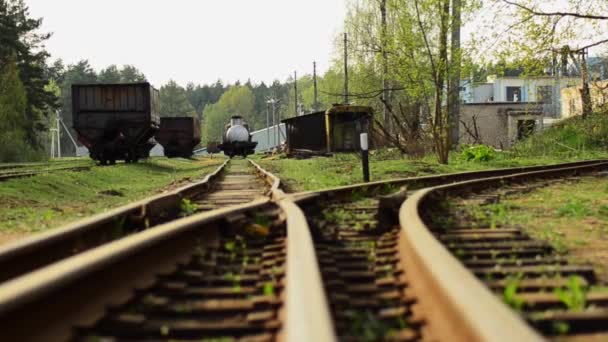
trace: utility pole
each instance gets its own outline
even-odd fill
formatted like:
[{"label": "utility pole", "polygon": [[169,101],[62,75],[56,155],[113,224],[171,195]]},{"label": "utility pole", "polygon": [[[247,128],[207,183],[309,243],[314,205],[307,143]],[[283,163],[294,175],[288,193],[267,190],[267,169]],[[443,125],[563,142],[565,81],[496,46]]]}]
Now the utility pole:
[{"label": "utility pole", "polygon": [[450,74],[448,76],[450,79],[448,98],[448,113],[450,141],[450,148],[456,148],[459,141],[460,111],[460,84],[461,62],[461,12],[462,0],[453,0],[452,7],[452,23],[451,46],[452,66]]},{"label": "utility pole", "polygon": [[347,48],[348,38],[347,33],[344,33],[344,103],[347,104],[349,103],[348,86],[348,53]]},{"label": "utility pole", "polygon": [[298,105],[298,97],[297,78],[297,71],[294,71],[294,86],[295,110],[295,116],[299,116]]},{"label": "utility pole", "polygon": [[380,6],[382,31],[381,34],[383,74],[383,99],[384,103],[383,112],[384,125],[387,132],[391,132],[391,125],[390,114],[388,108],[389,103],[390,105],[389,92],[388,67],[387,36],[387,21],[386,4],[386,0],[381,0]]},{"label": "utility pole", "polygon": [[314,94],[313,111],[317,111],[318,109],[318,93],[317,84],[316,65],[316,61],[313,61],[313,84]]},{"label": "utility pole", "polygon": [[270,110],[269,109],[270,105],[267,99],[266,105],[267,103],[266,120],[266,124],[267,138],[266,145],[270,150],[270,129],[269,114]]},{"label": "utility pole", "polygon": [[60,118],[58,110],[57,113],[56,119],[57,131],[57,146],[58,158],[61,158],[61,137],[60,130],[61,132],[60,125]]}]

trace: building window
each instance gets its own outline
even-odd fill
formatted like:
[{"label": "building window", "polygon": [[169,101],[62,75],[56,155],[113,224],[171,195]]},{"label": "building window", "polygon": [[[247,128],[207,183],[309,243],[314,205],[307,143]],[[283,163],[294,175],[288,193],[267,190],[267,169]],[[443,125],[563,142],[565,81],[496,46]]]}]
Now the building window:
[{"label": "building window", "polygon": [[526,138],[533,134],[535,130],[535,126],[536,124],[535,120],[518,120],[517,123],[517,136],[518,140],[521,140]]},{"label": "building window", "polygon": [[510,102],[521,102],[521,87],[506,87],[506,100]]},{"label": "building window", "polygon": [[537,102],[539,102],[545,104],[551,104],[553,103],[552,98],[552,87],[550,86],[538,86],[536,90],[537,94],[536,98]]}]

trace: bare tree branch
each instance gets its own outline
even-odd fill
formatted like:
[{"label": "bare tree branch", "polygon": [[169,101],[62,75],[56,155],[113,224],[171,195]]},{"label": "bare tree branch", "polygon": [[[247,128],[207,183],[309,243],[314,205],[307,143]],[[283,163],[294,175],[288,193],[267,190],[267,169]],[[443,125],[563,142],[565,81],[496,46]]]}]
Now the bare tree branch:
[{"label": "bare tree branch", "polygon": [[573,12],[547,12],[539,11],[529,7],[523,5],[517,2],[508,0],[501,0],[510,5],[515,6],[537,16],[566,16],[578,18],[582,19],[603,20],[608,20],[608,16],[601,16],[589,14],[584,14]]}]

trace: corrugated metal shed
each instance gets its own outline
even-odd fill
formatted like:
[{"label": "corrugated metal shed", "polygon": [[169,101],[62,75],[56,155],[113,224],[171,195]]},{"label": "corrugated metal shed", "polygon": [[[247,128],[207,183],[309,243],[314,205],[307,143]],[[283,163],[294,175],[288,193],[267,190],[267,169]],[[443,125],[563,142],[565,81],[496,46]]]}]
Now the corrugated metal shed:
[{"label": "corrugated metal shed", "polygon": [[282,124],[278,125],[279,132],[277,132],[277,125],[271,126],[271,127],[252,132],[251,131],[252,142],[256,142],[258,143],[255,149],[256,152],[268,151],[277,146],[285,143],[286,139],[286,126],[283,122]]},{"label": "corrugated metal shed", "polygon": [[371,107],[347,105],[335,105],[326,111],[312,113],[283,120],[286,125],[287,139],[287,152],[290,153],[299,150],[306,150],[328,152],[345,152],[356,151],[360,149],[360,144],[359,135],[370,131],[371,120],[373,111]]},{"label": "corrugated metal shed", "polygon": [[321,112],[316,112],[283,120],[286,126],[287,138],[287,147],[288,153],[299,149],[303,150],[322,151],[326,150],[326,134],[325,111]]}]

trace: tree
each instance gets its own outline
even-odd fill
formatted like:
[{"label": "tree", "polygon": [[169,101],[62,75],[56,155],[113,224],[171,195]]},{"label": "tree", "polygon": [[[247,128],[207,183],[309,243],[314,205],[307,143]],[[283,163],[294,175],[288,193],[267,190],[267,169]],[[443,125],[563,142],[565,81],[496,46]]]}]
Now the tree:
[{"label": "tree", "polygon": [[253,130],[255,126],[254,117],[253,113],[255,100],[252,92],[250,88],[246,86],[231,86],[221,97],[217,103],[209,105],[205,108],[204,113],[205,123],[203,133],[203,141],[207,142],[214,141],[221,141],[224,126],[229,120],[231,116],[236,115],[243,116],[246,121],[250,124],[250,128]]},{"label": "tree", "polygon": [[15,56],[10,56],[4,63],[3,67],[0,70],[0,130],[2,133],[0,136],[0,162],[11,162],[24,161],[24,152],[32,150],[25,144],[24,140],[28,126],[26,113],[27,107],[27,94],[24,86],[20,78]]},{"label": "tree", "polygon": [[161,112],[161,116],[169,117],[184,116],[194,116],[196,112],[188,100],[186,90],[180,86],[174,81],[170,80],[167,84],[161,87],[160,92]]},{"label": "tree", "polygon": [[124,65],[121,71],[120,70],[121,78],[121,82],[126,83],[132,83],[145,82],[146,78],[144,74],[139,70],[135,67],[131,65]]},{"label": "tree", "polygon": [[582,78],[581,96],[584,118],[591,112],[591,102],[587,74],[587,49],[608,43],[608,2],[601,0],[564,0],[559,2],[559,10],[555,10],[556,5],[553,1],[531,0],[494,0],[489,3],[489,8],[500,14],[480,31],[472,45],[476,46],[481,60],[485,55],[508,62],[523,62],[527,74],[551,74],[557,77],[564,76],[570,60]]},{"label": "tree", "polygon": [[48,82],[48,74],[46,70],[46,61],[48,54],[44,48],[43,44],[51,35],[37,32],[42,23],[42,19],[31,19],[29,11],[23,0],[0,0],[0,67],[5,66],[13,56],[15,56],[20,78],[27,95],[27,107],[25,113],[26,118],[25,125],[25,140],[34,148],[40,148],[38,136],[45,128],[42,119],[57,102],[53,94],[45,91],[45,87]]},{"label": "tree", "polygon": [[110,65],[110,66],[100,71],[98,76],[97,81],[101,83],[119,83],[122,81],[122,77],[121,72],[116,65]]},{"label": "tree", "polygon": [[2,132],[7,132],[18,131],[23,133],[27,127],[26,120],[27,98],[25,88],[20,78],[15,55],[7,60],[5,64],[0,70],[0,127]]},{"label": "tree", "polygon": [[[349,71],[354,84],[350,89],[359,88],[350,96],[363,104],[368,104],[384,115],[376,117],[376,126],[388,143],[406,152],[411,143],[420,141],[421,120],[425,120],[433,138],[433,147],[440,163],[447,163],[451,142],[457,143],[457,136],[450,137],[450,130],[457,128],[458,122],[459,82],[461,61],[464,57],[459,45],[460,13],[469,14],[476,8],[471,4],[461,9],[460,0],[415,0],[407,3],[402,0],[351,0],[346,22],[346,30],[351,38],[349,49],[352,66]],[[333,67],[341,65],[338,60]]]}]

